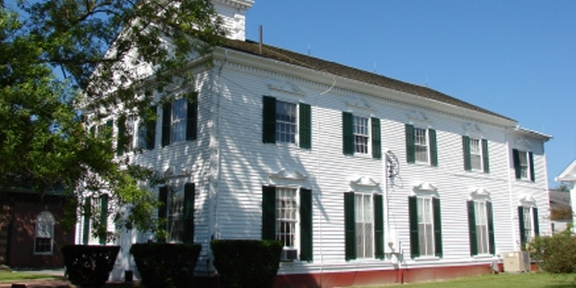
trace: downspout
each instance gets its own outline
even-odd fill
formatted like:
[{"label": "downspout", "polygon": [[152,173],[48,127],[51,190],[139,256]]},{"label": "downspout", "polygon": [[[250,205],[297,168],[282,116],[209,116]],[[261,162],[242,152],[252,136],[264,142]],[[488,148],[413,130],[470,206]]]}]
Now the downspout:
[{"label": "downspout", "polygon": [[516,232],[515,221],[515,215],[514,211],[516,211],[513,198],[513,188],[512,181],[514,180],[511,176],[510,167],[512,167],[511,156],[511,152],[510,139],[509,134],[512,128],[508,128],[505,133],[506,141],[507,154],[508,162],[507,160],[508,165],[507,169],[509,192],[510,209],[511,229],[513,237],[513,243],[514,251],[519,250],[519,240],[518,236]]}]

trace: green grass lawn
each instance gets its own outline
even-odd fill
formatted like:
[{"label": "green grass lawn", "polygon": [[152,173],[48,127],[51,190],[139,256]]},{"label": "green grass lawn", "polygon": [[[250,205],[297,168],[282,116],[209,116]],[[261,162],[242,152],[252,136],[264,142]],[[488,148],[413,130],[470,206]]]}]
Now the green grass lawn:
[{"label": "green grass lawn", "polygon": [[57,276],[48,274],[44,274],[28,272],[16,272],[4,271],[0,271],[0,282],[19,280],[24,280],[45,279],[60,279],[63,277],[61,276]]},{"label": "green grass lawn", "polygon": [[576,274],[566,275],[554,275],[543,273],[530,273],[526,274],[504,274],[486,275],[442,281],[399,285],[373,286],[369,288],[375,288],[379,287],[386,288],[400,287],[405,288],[443,288],[447,287],[454,288],[537,288],[572,288],[576,287]]}]

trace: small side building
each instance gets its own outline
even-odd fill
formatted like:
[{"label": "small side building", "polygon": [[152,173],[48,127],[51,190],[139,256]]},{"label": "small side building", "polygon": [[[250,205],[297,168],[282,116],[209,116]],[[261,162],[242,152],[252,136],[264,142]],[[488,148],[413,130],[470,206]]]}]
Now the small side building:
[{"label": "small side building", "polygon": [[0,263],[14,269],[53,269],[65,267],[59,247],[65,244],[72,244],[74,240],[74,226],[65,231],[59,223],[64,216],[64,211],[67,199],[55,192],[49,193],[42,197],[37,193],[28,189],[0,189]]}]

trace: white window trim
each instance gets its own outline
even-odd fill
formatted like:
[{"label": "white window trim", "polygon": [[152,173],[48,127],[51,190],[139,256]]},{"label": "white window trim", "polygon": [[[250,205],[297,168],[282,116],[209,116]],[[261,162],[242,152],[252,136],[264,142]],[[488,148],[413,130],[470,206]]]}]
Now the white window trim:
[{"label": "white window trim", "polygon": [[[481,172],[485,171],[484,170],[484,160],[483,162],[484,157],[483,152],[484,154],[483,147],[483,139],[479,137],[469,137],[470,163],[470,167],[472,171]],[[472,157],[476,155],[480,156],[478,161],[480,165],[479,166],[481,167],[477,168],[473,167],[473,162]],[[474,141],[478,141],[478,153],[474,155],[472,148],[472,142]]]},{"label": "white window trim", "polygon": [[[37,216],[35,220],[33,221],[35,225],[34,236],[34,251],[33,255],[52,255],[54,251],[54,225],[56,224],[55,219],[52,213],[48,211],[41,211]],[[39,216],[43,214],[47,214],[49,218],[50,229],[49,234],[50,232],[50,251],[48,252],[37,252],[36,247],[36,242],[38,230]]]},{"label": "white window trim", "polygon": [[[282,251],[293,249],[297,250],[297,255],[296,259],[288,259],[282,258],[280,262],[289,262],[300,261],[299,257],[301,249],[300,237],[301,233],[301,224],[300,209],[301,205],[300,200],[300,195],[301,185],[284,185],[280,186],[275,186],[276,190],[275,193],[278,193],[278,189],[290,189],[295,191],[296,209],[296,221],[294,237],[294,243],[293,247],[283,246]],[[275,229],[275,239],[278,235],[277,227]],[[275,218],[275,226],[278,222],[278,218]],[[275,202],[275,211],[278,209]]]},{"label": "white window trim", "polygon": [[[413,124],[414,130],[414,158],[415,164],[426,165],[431,165],[430,142],[430,131],[429,133],[430,128],[429,127],[425,127],[414,125]],[[422,161],[418,160],[416,148],[422,145],[418,145],[416,139],[416,131],[417,129],[424,130],[425,134],[426,148],[426,153],[427,161]]]},{"label": "white window trim", "polygon": [[[371,214],[371,231],[372,239],[370,239],[371,247],[371,253],[366,253],[365,245],[363,245],[364,249],[363,248],[364,252],[362,256],[357,253],[356,260],[362,260],[360,261],[375,259],[375,251],[376,247],[374,231],[375,220],[374,217],[374,193],[371,193],[354,191],[355,200],[354,211],[355,214],[358,213],[356,203],[356,197],[361,196],[363,200],[366,197],[370,198],[371,210],[367,212]],[[366,213],[364,205],[364,202],[362,202],[362,207],[363,211],[362,212]],[[355,216],[355,226],[359,223]],[[356,235],[357,239],[359,230],[355,229]],[[358,249],[358,245],[361,243],[356,243],[356,249]],[[363,238],[366,238],[366,235],[364,233]],[[365,224],[369,222],[361,222]],[[364,255],[369,255],[365,258]]]},{"label": "white window trim", "polygon": [[[188,122],[187,124],[188,116],[189,102],[187,98],[179,98],[173,100],[170,106],[171,111],[170,112],[170,144],[172,144],[186,141],[186,135],[188,127],[187,128]],[[175,137],[175,124],[177,124],[175,120],[175,111],[176,107],[175,103],[180,102],[179,101],[183,102],[185,107],[184,112],[184,116],[183,118],[179,118],[178,125],[180,121],[185,123],[184,127],[185,127],[184,131],[184,135],[183,139],[176,140]]]},{"label": "white window trim", "polygon": [[[275,97],[276,99],[277,106],[279,102],[295,105],[295,130],[294,143],[290,142],[286,142],[280,141],[276,138],[276,134],[278,131],[276,127],[275,128],[275,141],[276,145],[280,146],[293,147],[299,147],[300,139],[299,140],[300,120],[300,102],[288,101]],[[277,112],[275,110],[275,117],[277,116]],[[276,119],[276,123],[278,123]]]},{"label": "white window trim", "polygon": [[[521,164],[522,154],[526,155],[525,156],[526,166],[526,177],[523,176],[521,172],[520,175],[520,179],[517,180],[527,181],[531,181],[531,179],[533,176],[531,173],[532,168],[530,165],[529,153],[531,153],[531,151],[529,150],[523,150],[517,149],[518,153],[519,161],[520,161],[519,165]],[[519,167],[522,169],[522,166]]]},{"label": "white window trim", "polygon": [[[372,117],[368,116],[359,115],[352,113],[353,122],[352,120],[353,127],[354,145],[354,155],[366,155],[371,156],[372,154],[372,123],[371,118]],[[366,119],[367,123],[366,122],[367,135],[355,133],[356,121],[357,118],[361,118]],[[366,151],[365,153],[357,151],[356,148],[356,137],[358,136],[365,137],[367,138],[366,147]]]}]

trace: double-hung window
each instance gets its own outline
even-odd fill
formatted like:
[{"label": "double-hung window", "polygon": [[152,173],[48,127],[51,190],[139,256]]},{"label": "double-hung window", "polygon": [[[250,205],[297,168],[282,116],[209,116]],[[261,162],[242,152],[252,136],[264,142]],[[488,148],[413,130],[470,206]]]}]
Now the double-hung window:
[{"label": "double-hung window", "polygon": [[262,125],[263,129],[262,138],[263,143],[284,143],[295,144],[302,148],[307,149],[311,149],[311,106],[304,103],[294,103],[277,100],[275,97],[267,96],[263,96],[263,120]]},{"label": "double-hung window", "polygon": [[194,209],[195,187],[194,183],[186,183],[182,192],[182,188],[175,188],[172,186],[164,186],[159,189],[159,199],[161,205],[158,211],[158,216],[161,221],[161,226],[160,228],[166,231],[167,239],[161,239],[173,243],[193,243],[194,233]]},{"label": "double-hung window", "polygon": [[282,261],[289,261],[298,260],[305,261],[312,261],[312,201],[311,190],[300,188],[294,188],[267,186],[263,186],[262,203],[262,239],[267,240],[280,240],[283,244]]},{"label": "double-hung window", "polygon": [[469,232],[470,250],[471,256],[482,254],[495,254],[494,227],[493,220],[492,203],[487,201],[472,201],[467,202],[468,214]]},{"label": "double-hung window", "polygon": [[34,254],[52,254],[53,252],[54,223],[55,223],[53,215],[47,211],[42,211],[37,217],[35,225],[35,231]]},{"label": "double-hung window", "polygon": [[472,138],[468,136],[462,136],[463,149],[464,159],[464,169],[467,171],[482,171],[485,173],[489,173],[488,143],[486,139]]},{"label": "double-hung window", "polygon": [[432,166],[437,166],[438,162],[436,136],[436,131],[432,129],[415,127],[410,124],[405,124],[406,147],[407,163],[419,163],[428,164]]},{"label": "double-hung window", "polygon": [[519,229],[520,233],[520,239],[523,246],[531,241],[535,236],[539,235],[539,228],[538,209],[535,207],[531,207],[519,206],[518,209]]},{"label": "double-hung window", "polygon": [[382,195],[363,193],[348,192],[344,194],[345,238],[345,256],[346,260],[351,260],[360,258],[371,258],[384,259],[384,250],[383,241],[384,237],[383,226],[383,208]]},{"label": "double-hung window", "polygon": [[195,140],[197,136],[197,96],[195,93],[192,98],[193,99],[185,98],[178,99],[163,105],[162,130],[162,147],[173,143],[190,140]]},{"label": "double-hung window", "polygon": [[513,157],[515,172],[516,179],[536,181],[535,180],[533,153],[532,152],[524,151],[513,149]]},{"label": "double-hung window", "polygon": [[354,115],[349,112],[343,112],[342,116],[343,122],[343,154],[347,155],[362,154],[372,154],[372,158],[377,159],[381,159],[381,136],[380,119],[372,117],[371,118]]},{"label": "double-hung window", "polygon": [[440,203],[440,199],[433,197],[421,197],[413,196],[409,198],[410,237],[411,257],[413,258],[425,256],[433,256],[442,257],[442,239],[441,226]]}]

